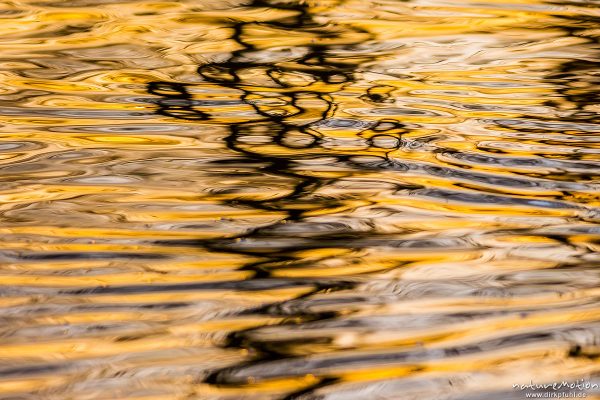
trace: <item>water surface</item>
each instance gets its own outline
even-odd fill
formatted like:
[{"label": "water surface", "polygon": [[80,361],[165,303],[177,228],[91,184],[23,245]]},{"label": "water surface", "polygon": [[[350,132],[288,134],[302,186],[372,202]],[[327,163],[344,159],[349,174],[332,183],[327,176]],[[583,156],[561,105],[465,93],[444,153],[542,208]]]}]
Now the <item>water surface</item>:
[{"label": "water surface", "polygon": [[[343,400],[362,399],[522,399],[512,385],[584,379],[600,384],[600,256],[600,200],[599,42],[600,8],[596,1],[477,0],[226,0],[216,1],[24,0],[0,4],[0,241],[0,399],[286,399]],[[600,390],[591,390],[586,398],[600,398]]]}]

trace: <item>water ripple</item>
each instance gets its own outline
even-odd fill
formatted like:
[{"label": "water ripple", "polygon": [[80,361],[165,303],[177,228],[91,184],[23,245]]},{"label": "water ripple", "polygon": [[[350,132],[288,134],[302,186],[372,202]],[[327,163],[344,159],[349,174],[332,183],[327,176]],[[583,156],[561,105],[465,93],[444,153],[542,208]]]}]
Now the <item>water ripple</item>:
[{"label": "water ripple", "polygon": [[598,382],[600,250],[598,78],[598,6],[592,1],[549,1],[343,0],[153,1],[75,0],[67,2],[39,1],[1,3],[0,128],[0,399],[397,399],[522,399],[512,385],[583,380]]}]

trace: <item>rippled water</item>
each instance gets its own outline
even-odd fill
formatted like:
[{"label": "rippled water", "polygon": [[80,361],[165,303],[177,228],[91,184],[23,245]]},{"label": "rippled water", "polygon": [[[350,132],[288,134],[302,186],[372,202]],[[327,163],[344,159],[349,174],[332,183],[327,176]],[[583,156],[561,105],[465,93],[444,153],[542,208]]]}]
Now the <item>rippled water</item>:
[{"label": "rippled water", "polygon": [[[583,379],[600,383],[600,256],[600,197],[599,39],[600,5],[596,0],[553,1],[523,0],[188,0],[174,1],[68,0],[25,0],[0,3],[0,166],[1,170],[0,335],[0,399],[327,399],[522,399],[512,385]],[[600,390],[591,391],[587,398],[600,398]]]}]

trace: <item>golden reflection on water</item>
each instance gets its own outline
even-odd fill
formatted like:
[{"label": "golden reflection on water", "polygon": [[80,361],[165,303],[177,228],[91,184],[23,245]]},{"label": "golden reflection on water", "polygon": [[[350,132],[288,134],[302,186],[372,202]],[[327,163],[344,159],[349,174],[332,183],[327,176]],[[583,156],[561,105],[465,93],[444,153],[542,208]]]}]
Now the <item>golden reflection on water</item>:
[{"label": "golden reflection on water", "polygon": [[[599,205],[598,32],[600,9],[595,1],[475,0],[275,0],[221,1],[25,0],[0,3],[0,213],[0,399],[498,399],[525,398],[512,384],[583,379],[599,383],[600,318],[598,276]],[[586,398],[600,398],[598,389]]]}]

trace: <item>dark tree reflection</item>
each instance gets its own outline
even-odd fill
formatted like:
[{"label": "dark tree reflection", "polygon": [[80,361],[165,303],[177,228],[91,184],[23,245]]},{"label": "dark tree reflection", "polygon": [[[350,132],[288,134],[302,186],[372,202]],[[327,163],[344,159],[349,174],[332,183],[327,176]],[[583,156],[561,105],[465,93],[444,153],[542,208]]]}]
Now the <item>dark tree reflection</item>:
[{"label": "dark tree reflection", "polygon": [[[293,12],[293,16],[278,20],[259,23],[259,27],[291,32],[315,39],[308,43],[287,51],[283,61],[264,60],[260,50],[246,40],[246,29],[258,25],[254,22],[238,22],[231,25],[234,39],[241,48],[232,52],[227,60],[200,65],[197,71],[204,81],[221,87],[238,91],[241,102],[250,106],[258,117],[227,125],[228,134],[225,139],[227,147],[250,163],[258,163],[262,174],[287,178],[296,183],[287,194],[265,200],[237,199],[225,203],[237,207],[247,207],[258,210],[285,212],[286,217],[277,223],[250,230],[234,238],[215,240],[199,240],[196,244],[209,249],[248,255],[261,255],[264,261],[248,263],[242,269],[253,271],[253,279],[270,279],[272,270],[282,263],[301,265],[304,261],[293,254],[294,250],[327,247],[348,247],[359,246],[357,233],[347,232],[333,234],[316,232],[302,238],[294,238],[290,224],[304,224],[306,212],[316,208],[335,209],[343,199],[314,196],[315,191],[337,179],[319,177],[294,168],[297,160],[325,156],[352,168],[369,168],[356,160],[351,153],[335,153],[323,148],[324,136],[319,128],[333,119],[337,106],[331,94],[342,91],[355,80],[355,75],[363,62],[371,60],[369,56],[345,59],[335,58],[333,50],[344,48],[351,51],[352,45],[373,39],[369,33],[361,30],[321,24],[316,21],[307,2],[290,1],[286,2],[256,0],[247,6],[253,8],[267,7],[271,9]],[[170,117],[194,121],[209,121],[216,118],[207,107],[194,100],[189,87],[184,84],[173,82],[152,82],[147,89],[150,93],[162,97],[158,102],[158,113]],[[358,134],[371,149],[376,149],[380,163],[390,162],[386,155],[400,145],[400,138],[405,129],[397,120],[381,119],[375,122],[367,122]],[[232,333],[226,346],[252,348],[260,359],[274,359],[288,356],[284,347],[250,342],[243,331]],[[352,287],[353,281],[337,279],[320,279],[313,282],[314,290],[306,295]],[[290,151],[292,155],[280,155],[276,152],[264,151],[261,145],[248,145],[244,139],[258,134],[272,138],[269,144]],[[389,101],[389,87],[371,87],[360,98],[372,104],[384,104]],[[290,323],[335,317],[329,313],[306,312]],[[277,304],[270,304],[260,309],[248,312],[275,315],[282,314]],[[258,244],[277,238],[288,235],[290,241],[277,242],[268,247],[268,253]],[[218,371],[208,377],[208,382],[223,384],[227,383]],[[261,86],[255,85],[251,80],[258,75],[262,76]],[[322,379],[316,386],[330,383],[331,379]]]}]

